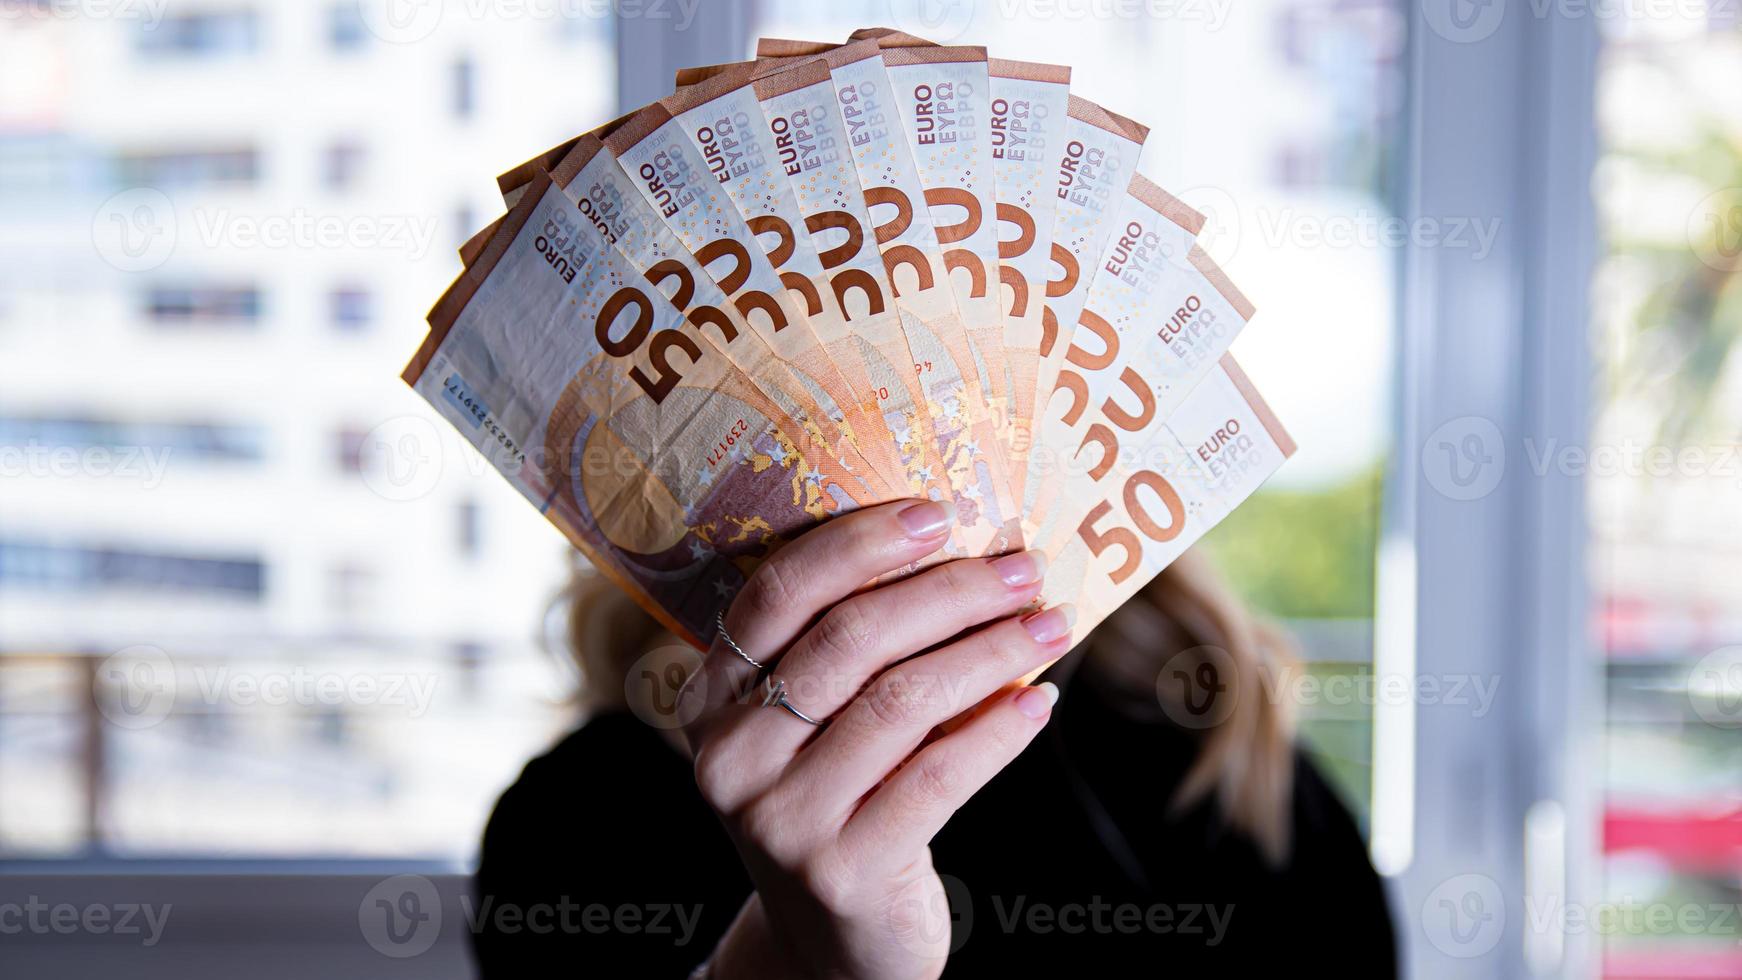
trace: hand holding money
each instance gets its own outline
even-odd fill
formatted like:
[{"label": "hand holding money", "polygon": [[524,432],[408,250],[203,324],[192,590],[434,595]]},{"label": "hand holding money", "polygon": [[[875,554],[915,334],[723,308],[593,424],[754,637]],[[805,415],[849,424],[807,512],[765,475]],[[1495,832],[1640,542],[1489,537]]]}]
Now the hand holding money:
[{"label": "hand holding money", "polygon": [[1069,92],[1069,69],[990,58],[983,48],[943,46],[877,29],[838,44],[764,39],[755,61],[683,71],[676,93],[511,169],[499,178],[508,212],[461,249],[467,268],[430,312],[431,331],[404,377],[595,564],[665,625],[700,648],[714,642],[717,618],[789,542],[826,519],[913,498],[938,502],[950,519],[931,547],[859,580],[926,582],[928,565],[1038,550],[1051,570],[1026,599],[1077,610],[1068,634],[1047,648],[1060,655],[1253,492],[1293,451],[1293,442],[1227,351],[1255,310],[1195,241],[1204,219],[1136,170],[1148,129]]}]

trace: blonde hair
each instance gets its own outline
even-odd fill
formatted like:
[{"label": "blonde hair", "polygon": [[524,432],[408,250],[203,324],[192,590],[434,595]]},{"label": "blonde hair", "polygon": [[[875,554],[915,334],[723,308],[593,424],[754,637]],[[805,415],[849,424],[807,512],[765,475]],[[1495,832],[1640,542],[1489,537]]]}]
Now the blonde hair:
[{"label": "blonde hair", "polygon": [[[1171,801],[1176,812],[1212,798],[1228,826],[1252,840],[1271,864],[1286,862],[1291,846],[1293,775],[1293,716],[1284,700],[1273,696],[1279,676],[1295,662],[1293,647],[1285,633],[1252,614],[1228,589],[1207,558],[1190,551],[1166,569],[1085,640],[1080,668],[1084,679],[1102,688],[1131,716],[1175,724],[1197,734],[1198,752]],[[577,569],[561,599],[567,603],[568,646],[582,674],[581,703],[589,712],[626,706],[625,677],[631,664],[651,648],[677,642],[626,595],[577,559]],[[1207,663],[1213,682],[1177,694],[1165,680],[1179,672],[1198,678]],[[1193,698],[1189,712],[1180,699]]]}]

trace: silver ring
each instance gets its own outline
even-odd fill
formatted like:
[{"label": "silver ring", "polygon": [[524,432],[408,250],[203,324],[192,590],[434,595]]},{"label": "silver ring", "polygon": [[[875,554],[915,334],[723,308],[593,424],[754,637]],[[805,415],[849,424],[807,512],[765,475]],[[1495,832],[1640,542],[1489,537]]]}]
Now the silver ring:
[{"label": "silver ring", "polygon": [[767,669],[766,665],[749,656],[727,632],[723,624],[724,610],[717,612],[716,621],[716,627],[717,635],[734,653],[759,671],[763,671]]},{"label": "silver ring", "polygon": [[766,693],[762,703],[763,707],[780,707],[799,719],[815,727],[823,727],[824,723],[812,718],[795,707],[786,696],[784,680],[768,677],[764,682]]}]

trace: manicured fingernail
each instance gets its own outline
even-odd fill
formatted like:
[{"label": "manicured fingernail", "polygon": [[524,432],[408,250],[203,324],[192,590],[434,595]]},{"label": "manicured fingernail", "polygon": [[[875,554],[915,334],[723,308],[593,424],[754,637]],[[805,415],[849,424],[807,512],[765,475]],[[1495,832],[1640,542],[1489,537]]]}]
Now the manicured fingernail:
[{"label": "manicured fingernail", "polygon": [[1069,635],[1076,620],[1075,606],[1067,603],[1026,617],[1021,622],[1037,643],[1048,643]]},{"label": "manicured fingernail", "polygon": [[1042,580],[1047,564],[1045,555],[1039,551],[1027,551],[998,558],[991,563],[993,569],[1005,585],[1012,588],[1030,585]]},{"label": "manicured fingernail", "polygon": [[917,539],[923,539],[936,537],[948,531],[954,522],[956,509],[953,501],[930,501],[911,505],[898,512],[898,519],[908,534]]},{"label": "manicured fingernail", "polygon": [[1051,682],[1044,682],[1020,692],[1015,701],[1016,708],[1028,718],[1037,720],[1045,717],[1056,703],[1059,696],[1058,688]]}]

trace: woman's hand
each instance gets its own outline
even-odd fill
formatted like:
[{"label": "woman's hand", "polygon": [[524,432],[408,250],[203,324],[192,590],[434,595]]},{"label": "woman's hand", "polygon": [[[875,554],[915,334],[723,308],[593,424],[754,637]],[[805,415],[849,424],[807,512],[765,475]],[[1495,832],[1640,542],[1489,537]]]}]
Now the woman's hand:
[{"label": "woman's hand", "polygon": [[[1023,749],[1044,725],[1057,695],[1053,686],[1005,688],[1066,651],[1074,612],[1068,606],[1018,617],[1039,592],[1045,559],[1038,552],[947,562],[901,581],[855,595],[864,584],[937,551],[955,522],[950,504],[901,500],[829,521],[789,544],[756,571],[724,617],[725,629],[747,655],[769,665],[793,708],[825,725],[817,728],[776,705],[765,707],[756,669],[718,639],[681,695],[704,702],[687,729],[700,791],[722,817],[758,889],[714,954],[713,976],[930,977],[942,972],[949,945],[949,917],[942,885],[930,862],[929,842],[961,805]],[[962,726],[927,744],[932,729],[986,701]]]}]

